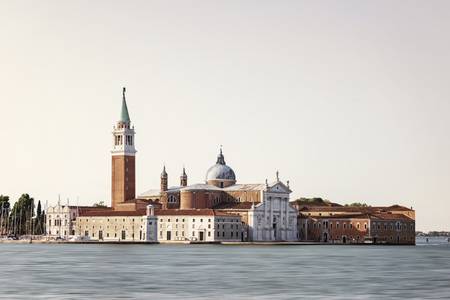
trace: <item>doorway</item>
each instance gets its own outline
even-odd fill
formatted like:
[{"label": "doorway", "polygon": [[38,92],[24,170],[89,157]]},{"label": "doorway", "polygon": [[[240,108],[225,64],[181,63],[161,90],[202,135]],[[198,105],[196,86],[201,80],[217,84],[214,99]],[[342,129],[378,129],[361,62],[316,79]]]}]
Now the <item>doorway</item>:
[{"label": "doorway", "polygon": [[199,232],[199,240],[202,241],[204,240],[204,232],[200,231],[202,232]]},{"label": "doorway", "polygon": [[98,236],[99,236],[99,240],[103,240],[103,231],[99,231]]},{"label": "doorway", "polygon": [[171,231],[167,231],[167,240],[171,240]]},{"label": "doorway", "polygon": [[342,239],[342,243],[345,244],[346,244],[347,238],[346,240],[346,236],[343,236]]},{"label": "doorway", "polygon": [[323,236],[323,242],[326,243],[328,242],[328,236],[326,232],[325,232]]}]

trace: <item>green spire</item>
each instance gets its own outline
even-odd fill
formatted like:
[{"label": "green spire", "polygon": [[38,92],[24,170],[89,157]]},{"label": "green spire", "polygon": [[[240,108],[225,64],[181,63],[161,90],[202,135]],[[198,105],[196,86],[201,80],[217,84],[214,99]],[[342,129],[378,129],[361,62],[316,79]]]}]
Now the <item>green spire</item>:
[{"label": "green spire", "polygon": [[130,123],[130,119],[127,107],[125,95],[126,89],[127,88],[123,87],[123,99],[122,103],[121,116],[120,121],[126,123]]}]

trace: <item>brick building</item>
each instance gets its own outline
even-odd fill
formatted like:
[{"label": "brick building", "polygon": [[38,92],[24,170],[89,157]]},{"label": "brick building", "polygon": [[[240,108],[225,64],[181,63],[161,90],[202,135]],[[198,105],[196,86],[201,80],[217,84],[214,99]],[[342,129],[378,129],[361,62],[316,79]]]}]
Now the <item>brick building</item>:
[{"label": "brick building", "polygon": [[366,243],[399,244],[415,244],[415,212],[411,209],[397,205],[386,207],[375,207],[337,206],[333,205],[323,206],[309,206],[300,206],[298,222],[300,239],[306,241],[314,241],[328,243]]}]

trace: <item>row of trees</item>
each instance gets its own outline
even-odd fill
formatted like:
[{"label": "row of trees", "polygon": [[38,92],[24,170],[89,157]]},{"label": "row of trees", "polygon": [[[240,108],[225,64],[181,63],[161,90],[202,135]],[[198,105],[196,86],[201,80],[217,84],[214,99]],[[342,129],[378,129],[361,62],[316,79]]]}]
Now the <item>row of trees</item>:
[{"label": "row of trees", "polygon": [[40,200],[35,206],[35,200],[27,194],[22,194],[12,207],[8,196],[0,195],[0,235],[14,235],[16,236],[33,234],[34,235],[41,235],[45,233],[45,213],[42,209]]}]

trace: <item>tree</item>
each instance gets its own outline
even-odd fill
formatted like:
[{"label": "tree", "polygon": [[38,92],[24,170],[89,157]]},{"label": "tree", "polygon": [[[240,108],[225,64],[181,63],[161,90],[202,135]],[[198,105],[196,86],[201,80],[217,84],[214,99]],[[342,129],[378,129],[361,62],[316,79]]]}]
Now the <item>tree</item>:
[{"label": "tree", "polygon": [[107,207],[104,202],[105,201],[99,201],[99,202],[94,204],[93,207],[102,207],[106,208]]},{"label": "tree", "polygon": [[10,208],[9,197],[9,196],[0,195],[0,234],[2,235],[6,233],[6,230],[9,213]]},{"label": "tree", "polygon": [[365,203],[355,202],[356,203],[346,204],[344,205],[347,207],[351,206],[356,207],[367,207],[369,206]]},{"label": "tree", "polygon": [[36,217],[40,217],[42,213],[41,202],[39,199],[36,211]]},{"label": "tree", "polygon": [[45,215],[42,211],[41,205],[41,201],[39,199],[38,204],[36,210],[36,217],[34,220],[34,224],[33,233],[36,235],[40,235],[44,234],[45,230],[44,229]]},{"label": "tree", "polygon": [[30,221],[34,214],[34,199],[27,194],[22,194],[18,201],[14,205],[11,211],[10,218],[10,229],[12,225],[12,233],[16,235],[20,235],[27,234],[31,233],[31,228],[32,224]]},{"label": "tree", "polygon": [[2,215],[9,212],[10,205],[9,200],[9,196],[0,195],[0,215]]}]

